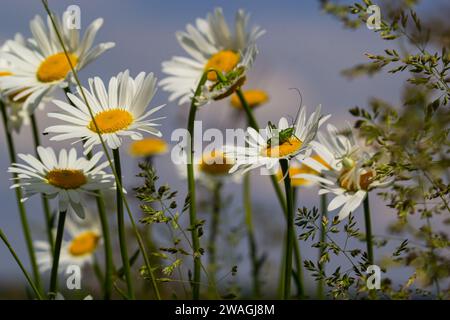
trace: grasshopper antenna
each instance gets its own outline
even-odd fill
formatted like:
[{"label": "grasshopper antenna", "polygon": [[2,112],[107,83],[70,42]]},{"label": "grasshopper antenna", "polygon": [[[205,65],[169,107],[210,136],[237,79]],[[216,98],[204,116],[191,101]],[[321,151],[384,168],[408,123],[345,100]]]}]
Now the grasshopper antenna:
[{"label": "grasshopper antenna", "polygon": [[297,121],[302,105],[302,103],[303,99],[301,91],[297,88],[289,88],[289,90],[293,90],[297,91],[298,94],[300,98],[300,101],[297,113],[295,118]]}]

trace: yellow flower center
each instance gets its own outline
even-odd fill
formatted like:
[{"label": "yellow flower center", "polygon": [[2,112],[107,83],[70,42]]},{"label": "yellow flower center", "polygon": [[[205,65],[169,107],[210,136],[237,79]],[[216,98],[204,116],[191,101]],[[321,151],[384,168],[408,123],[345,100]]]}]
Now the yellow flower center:
[{"label": "yellow flower center", "polygon": [[[240,59],[240,55],[230,50],[222,50],[215,54],[211,56],[211,57],[208,61],[205,66],[205,70],[214,69],[222,72],[227,73],[234,69],[238,64]],[[211,81],[217,81],[217,74],[214,72],[209,72],[207,78]]]},{"label": "yellow flower center", "polygon": [[276,158],[280,158],[285,157],[296,152],[300,149],[302,145],[302,141],[301,141],[296,137],[292,137],[285,141],[284,143],[263,149],[262,153],[264,156]]},{"label": "yellow flower center", "polygon": [[[243,92],[245,100],[246,100],[250,108],[254,108],[268,101],[269,98],[266,92],[262,90],[254,89],[256,90],[246,90]],[[237,94],[234,94],[231,98],[230,102],[233,107],[240,109],[244,108],[243,107]]]},{"label": "yellow flower center", "polygon": [[[37,79],[41,82],[47,83],[61,80],[66,78],[67,74],[71,71],[70,65],[64,52],[61,52],[47,57],[40,65],[37,71]],[[71,64],[75,67],[78,61],[78,57],[71,53],[68,54]]]},{"label": "yellow flower center", "polygon": [[[339,178],[339,182],[340,186],[348,191],[354,192],[358,190],[363,190],[367,191],[375,176],[374,170],[370,170],[364,173],[359,173],[355,174],[354,169],[343,169]],[[359,187],[357,186],[359,182]]]},{"label": "yellow flower center", "polygon": [[76,189],[82,186],[87,183],[87,179],[83,172],[84,171],[73,169],[54,169],[47,173],[46,178],[49,184],[59,188],[68,190],[72,189]]},{"label": "yellow flower center", "polygon": [[161,154],[167,152],[167,144],[164,140],[156,138],[148,138],[133,142],[130,146],[129,152],[132,156],[137,157],[146,157]]},{"label": "yellow flower center", "polygon": [[[94,132],[104,134],[113,133],[118,131],[123,130],[130,126],[133,122],[133,117],[131,113],[123,109],[111,109],[109,110],[103,111],[95,115],[95,122],[91,120],[88,126],[89,129]],[[97,132],[97,127],[99,128]]]},{"label": "yellow flower center", "polygon": [[71,242],[69,247],[69,251],[72,256],[82,256],[88,254],[92,254],[96,250],[98,243],[100,239],[99,235],[94,232],[90,231],[86,231],[76,236]]},{"label": "yellow flower center", "polygon": [[222,152],[218,151],[212,151],[211,153],[203,155],[201,161],[199,165],[199,169],[203,172],[210,175],[227,175],[233,164],[232,160],[226,157]]},{"label": "yellow flower center", "polygon": [[0,71],[0,77],[5,76],[11,76],[14,74],[8,71]]}]

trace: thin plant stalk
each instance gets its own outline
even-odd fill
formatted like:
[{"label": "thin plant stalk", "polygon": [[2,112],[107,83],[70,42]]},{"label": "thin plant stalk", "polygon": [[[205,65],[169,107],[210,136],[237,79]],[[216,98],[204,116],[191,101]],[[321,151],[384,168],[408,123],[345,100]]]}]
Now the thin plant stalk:
[{"label": "thin plant stalk", "polygon": [[52,267],[51,272],[50,284],[49,289],[49,299],[55,299],[57,292],[57,283],[58,271],[60,256],[62,242],[63,238],[66,216],[67,212],[62,210],[59,214],[58,219],[57,233],[56,236],[54,250]]},{"label": "thin plant stalk", "polygon": [[277,296],[281,297],[283,295],[285,283],[284,273],[285,267],[285,262],[284,257],[286,256],[285,252],[285,248],[286,247],[282,246],[281,251],[280,261],[279,270],[279,276],[277,292]]},{"label": "thin plant stalk", "polygon": [[0,237],[8,249],[24,275],[28,283],[32,289],[38,300],[43,300],[43,298],[39,290],[35,284],[34,283],[31,277],[28,273],[20,259],[17,255],[15,251],[9,242],[6,236],[3,232],[1,228],[0,231]]},{"label": "thin plant stalk", "polygon": [[211,226],[208,242],[209,256],[209,261],[210,275],[211,281],[215,286],[217,283],[216,279],[217,261],[217,239],[219,232],[220,219],[221,203],[221,193],[222,183],[219,182],[215,184],[213,192],[213,202]]},{"label": "thin plant stalk", "polygon": [[[43,193],[41,196],[41,200],[45,218],[46,228],[47,237],[51,248],[51,252],[53,252],[54,244],[53,234],[52,231],[53,227],[52,218],[52,214],[50,205],[49,200]],[[37,147],[41,145],[39,135],[39,131],[37,122],[33,113],[30,117],[34,146],[36,152]]]},{"label": "thin plant stalk", "polygon": [[294,238],[294,218],[293,201],[293,197],[290,177],[289,176],[289,161],[286,159],[281,159],[280,164],[283,172],[285,189],[287,204],[287,216],[286,218],[287,222],[286,231],[287,229],[285,248],[286,248],[285,257],[284,283],[283,298],[285,300],[290,298],[290,294],[292,270],[292,257]]},{"label": "thin plant stalk", "polygon": [[111,241],[109,229],[108,220],[106,214],[104,201],[101,192],[97,191],[96,194],[97,194],[96,201],[100,219],[102,230],[105,254],[105,266],[104,289],[104,296],[105,300],[111,299],[112,285],[113,270],[114,268],[113,263],[113,259]]},{"label": "thin plant stalk", "polygon": [[[322,220],[327,218],[327,195],[323,193],[320,197],[320,206]],[[317,296],[320,300],[324,299],[324,283],[323,279],[320,279],[317,284],[318,285],[317,290]],[[326,240],[326,229],[325,231],[326,226],[322,223],[321,222],[320,241],[323,244]],[[325,271],[325,262],[320,263],[320,261],[318,265],[321,271]],[[319,253],[319,261],[324,252],[324,248],[320,246]]]},{"label": "thin plant stalk", "polygon": [[94,256],[93,267],[94,272],[97,278],[97,279],[102,286],[104,282],[104,276],[99,264],[98,260],[96,256]]},{"label": "thin plant stalk", "polygon": [[370,265],[374,265],[373,244],[373,240],[371,224],[370,210],[369,199],[369,194],[367,194],[364,200],[364,214],[365,220],[366,240],[368,257],[368,261]]},{"label": "thin plant stalk", "polygon": [[187,126],[189,135],[188,140],[189,138],[187,157],[187,174],[188,180],[189,204],[189,214],[191,233],[193,250],[194,270],[192,285],[192,295],[194,300],[198,300],[200,292],[201,269],[200,252],[200,244],[198,230],[196,227],[197,223],[196,206],[196,202],[195,185],[193,165],[194,141],[195,133],[194,129],[197,106],[196,98],[201,92],[202,87],[205,83],[207,79],[207,72],[204,73],[198,85],[191,103]]},{"label": "thin plant stalk", "polygon": [[133,216],[130,207],[122,189],[122,185],[118,180],[118,176],[115,170],[110,154],[103,138],[101,134],[93,112],[82,86],[77,72],[74,67],[57,25],[56,24],[55,19],[48,5],[48,0],[41,0],[42,3],[46,11],[50,18],[53,27],[54,27],[56,35],[65,55],[73,76],[77,85],[80,89],[81,95],[83,100],[86,105],[100,141],[102,147],[110,167],[113,172],[117,186],[120,190],[127,213],[131,222],[132,228],[138,243],[141,252],[143,256],[145,265],[150,275],[152,285],[158,300],[161,300],[160,292],[150,262],[145,246],[144,242],[140,234]]},{"label": "thin plant stalk", "polygon": [[252,281],[253,295],[256,299],[261,296],[260,287],[259,273],[261,264],[258,258],[258,256],[254,231],[252,215],[252,207],[250,187],[251,185],[250,177],[250,173],[246,173],[244,177],[243,184],[243,195],[245,215],[245,224],[247,228],[249,247],[252,266]]},{"label": "thin plant stalk", "polygon": [[[21,188],[15,188],[16,200],[19,212],[20,219],[28,253],[32,269],[33,277],[36,285],[42,292],[41,279],[37,263],[36,256],[34,251],[32,238],[28,220],[25,206],[22,200],[23,196]],[[8,129],[8,123],[6,111],[6,107],[0,99],[0,106],[5,132],[6,141],[7,143],[10,161],[12,164],[17,162],[16,156],[16,152],[14,143],[12,135]],[[15,178],[18,176],[14,173],[13,176]]]},{"label": "thin plant stalk", "polygon": [[[236,93],[246,113],[249,125],[257,131],[259,131],[259,127],[253,115],[253,113],[248,104],[243,94],[241,89],[237,89]],[[287,211],[286,200],[280,187],[278,183],[276,175],[271,175],[270,177],[275,192],[281,207],[286,218],[287,216]],[[298,242],[294,241],[293,245],[294,249],[294,255],[297,267],[302,265],[300,252]],[[296,282],[299,292],[302,292],[302,287],[303,287],[299,278]],[[280,285],[283,286],[283,285],[280,281]],[[294,230],[291,231],[294,232]]]},{"label": "thin plant stalk", "polygon": [[[135,299],[133,288],[132,280],[130,270],[130,265],[129,258],[126,241],[124,215],[123,198],[118,186],[117,186],[116,190],[117,212],[118,231],[120,248],[121,255],[124,273],[127,286],[128,297],[131,299]],[[121,163],[120,158],[120,152],[118,148],[113,150],[114,164],[115,170],[118,176],[118,180],[120,185],[122,185]]]},{"label": "thin plant stalk", "polygon": [[[300,248],[300,246],[297,242],[295,238],[294,240],[294,244],[295,270],[293,270],[293,277],[296,284],[297,290],[297,294],[299,298],[303,298],[305,295],[303,283],[303,267],[301,262],[302,260]],[[293,201],[293,210],[296,211],[298,199],[299,188],[297,187],[292,187],[293,191],[292,193]]]}]

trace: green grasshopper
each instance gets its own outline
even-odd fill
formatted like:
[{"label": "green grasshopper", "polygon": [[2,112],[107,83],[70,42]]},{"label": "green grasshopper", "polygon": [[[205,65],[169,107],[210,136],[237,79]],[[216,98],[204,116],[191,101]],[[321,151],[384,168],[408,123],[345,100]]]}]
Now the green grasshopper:
[{"label": "green grasshopper", "polygon": [[[287,128],[280,131],[276,133],[276,135],[268,139],[267,143],[268,147],[271,147],[273,142],[272,139],[278,142],[277,145],[281,145],[286,142],[290,142],[289,141],[292,136],[295,136],[294,132],[295,130],[294,126]],[[273,130],[277,130],[276,126],[269,121],[268,125],[271,131]]]},{"label": "green grasshopper", "polygon": [[[267,143],[268,147],[272,147],[272,139],[279,141],[277,145],[281,145],[286,142],[289,142],[290,138],[294,136],[296,139],[300,140],[299,138],[295,136],[295,128],[293,124],[291,127],[282,130],[276,133],[276,135],[271,138],[268,139]],[[300,97],[300,103],[296,117],[295,121],[296,123],[299,116],[299,115],[302,103],[302,96],[300,91],[296,88],[289,88],[297,91]],[[278,130],[274,124],[272,124],[269,120],[268,125],[268,126],[272,133],[272,130]]]}]

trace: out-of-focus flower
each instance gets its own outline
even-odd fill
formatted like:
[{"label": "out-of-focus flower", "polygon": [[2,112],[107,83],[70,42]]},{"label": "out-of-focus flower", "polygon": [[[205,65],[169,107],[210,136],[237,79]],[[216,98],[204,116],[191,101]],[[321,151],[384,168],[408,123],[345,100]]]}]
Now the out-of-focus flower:
[{"label": "out-of-focus flower", "polygon": [[[295,177],[301,174],[306,174],[317,175],[321,174],[319,172],[306,165],[302,161],[298,161],[294,159],[290,162],[289,171],[289,176],[291,179],[291,185],[294,187],[309,187],[318,184],[316,181]],[[317,155],[312,156],[312,158],[317,161],[321,162],[325,166],[329,166]],[[277,179],[282,182],[283,176],[281,169],[277,173]]]},{"label": "out-of-focus flower", "polygon": [[[264,90],[256,89],[252,89],[250,90],[244,90],[243,93],[245,99],[247,103],[250,108],[255,108],[265,103],[269,100],[269,96],[268,95]],[[231,96],[230,103],[232,106],[238,109],[243,109],[243,107],[239,98],[236,93]]]},{"label": "out-of-focus flower", "polygon": [[[80,221],[76,216],[72,218],[69,214],[66,224],[66,230],[68,231],[70,238],[69,240],[63,240],[61,247],[61,251],[58,270],[63,274],[68,266],[75,265],[82,267],[87,264],[92,264],[94,260],[94,255],[102,241],[102,235],[99,221],[90,215],[84,220]],[[34,245],[37,251],[36,255],[40,271],[43,272],[51,270],[53,260],[52,258],[53,254],[49,243],[44,241],[35,241]]]},{"label": "out-of-focus flower", "polygon": [[168,145],[163,139],[157,138],[146,138],[132,142],[129,148],[129,154],[134,157],[143,158],[150,157],[167,153],[168,149]]},{"label": "out-of-focus flower", "polygon": [[[201,156],[193,158],[194,168],[194,178],[208,188],[212,189],[219,183],[230,181],[239,183],[242,178],[238,175],[233,175],[229,173],[230,170],[234,164],[233,159],[228,157],[220,150],[206,151]],[[187,178],[186,165],[186,161],[179,161],[177,166],[179,174],[183,178]],[[185,154],[182,159],[186,159]]]}]

